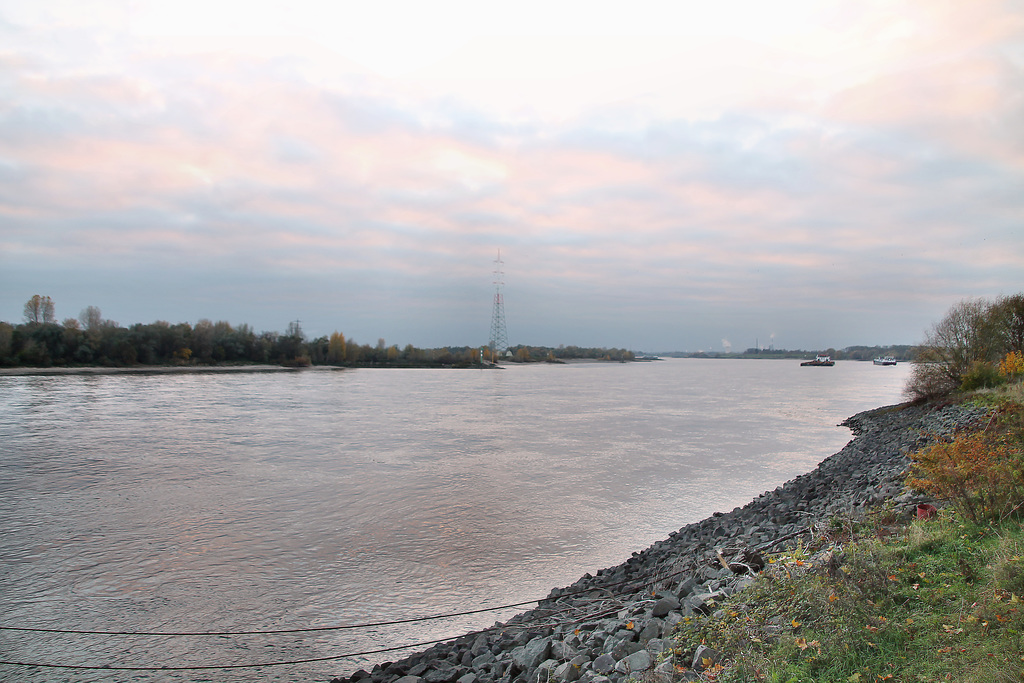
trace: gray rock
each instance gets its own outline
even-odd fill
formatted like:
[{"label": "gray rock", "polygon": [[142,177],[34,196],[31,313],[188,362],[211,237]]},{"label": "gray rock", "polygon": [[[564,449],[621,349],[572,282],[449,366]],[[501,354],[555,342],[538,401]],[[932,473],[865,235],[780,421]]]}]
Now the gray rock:
[{"label": "gray rock", "polygon": [[480,633],[475,639],[471,647],[471,651],[474,657],[481,655],[485,652],[490,652],[490,644],[486,633]]},{"label": "gray rock", "polygon": [[479,668],[487,664],[497,661],[497,657],[489,651],[487,651],[474,658],[471,662],[471,666],[474,668]]},{"label": "gray rock", "polygon": [[647,670],[653,666],[654,660],[650,653],[645,650],[640,650],[624,658],[617,662],[615,667],[616,671],[623,673],[630,673]]},{"label": "gray rock", "polygon": [[552,659],[548,659],[541,663],[531,674],[529,678],[530,683],[547,683],[553,679],[553,671],[558,666],[558,662]]},{"label": "gray rock", "polygon": [[657,665],[654,669],[654,677],[656,683],[672,683],[677,679],[678,675],[673,658],[669,658]]},{"label": "gray rock", "polygon": [[702,644],[697,647],[695,652],[691,668],[696,671],[700,672],[718,663],[721,655],[715,650]]},{"label": "gray rock", "polygon": [[393,683],[423,683],[423,679],[419,676],[411,675],[407,675],[399,678]]},{"label": "gray rock", "polygon": [[722,590],[727,595],[732,595],[747,588],[752,585],[755,579],[752,576],[746,575],[744,576],[738,577]]},{"label": "gray rock", "polygon": [[667,615],[663,621],[663,627],[662,636],[666,636],[670,635],[676,626],[683,620],[684,616],[681,612],[673,612]]},{"label": "gray rock", "polygon": [[562,661],[566,661],[571,659],[577,655],[577,650],[571,646],[564,640],[554,640],[551,644],[551,648],[550,652],[552,658]]},{"label": "gray rock", "polygon": [[445,666],[443,662],[438,667],[427,670],[422,677],[425,683],[450,683],[456,680],[459,676],[459,669],[451,665]]},{"label": "gray rock", "polygon": [[702,595],[692,595],[686,598],[686,606],[694,612],[698,612],[702,614],[710,614],[712,610],[711,606],[708,604],[707,599],[711,599],[709,594],[704,594]]},{"label": "gray rock", "polygon": [[644,648],[640,643],[628,638],[621,638],[610,649],[610,653],[617,661]]},{"label": "gray rock", "polygon": [[578,668],[582,671],[588,669],[591,663],[591,658],[584,654],[580,654],[569,661],[572,665]]},{"label": "gray rock", "polygon": [[599,674],[605,675],[612,672],[615,668],[616,661],[611,654],[603,654],[593,661],[593,670]]},{"label": "gray rock", "polygon": [[642,643],[646,642],[661,635],[663,629],[664,623],[660,618],[653,618],[643,627],[638,636],[638,640]]},{"label": "gray rock", "polygon": [[693,576],[687,576],[679,583],[675,590],[677,597],[681,599],[694,592],[697,583]]},{"label": "gray rock", "polygon": [[552,638],[549,636],[546,637],[538,637],[531,640],[525,645],[513,650],[512,657],[513,663],[522,670],[532,669],[549,657]]},{"label": "gray rock", "polygon": [[679,608],[680,606],[680,601],[675,597],[671,596],[667,596],[660,599],[654,606],[652,610],[652,616],[658,618],[666,616],[670,612]]},{"label": "gray rock", "polygon": [[655,638],[646,643],[645,649],[655,655],[659,655],[664,652],[672,649],[674,645],[672,641],[667,639]]},{"label": "gray rock", "polygon": [[563,683],[572,683],[578,680],[582,674],[579,666],[575,665],[571,662],[564,662],[554,669],[553,675],[554,679]]}]

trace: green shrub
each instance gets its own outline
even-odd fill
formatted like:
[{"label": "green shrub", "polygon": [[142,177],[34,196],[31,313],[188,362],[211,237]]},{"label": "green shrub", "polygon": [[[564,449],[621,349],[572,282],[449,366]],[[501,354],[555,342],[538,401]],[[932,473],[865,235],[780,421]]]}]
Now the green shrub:
[{"label": "green shrub", "polygon": [[979,389],[996,387],[1004,383],[1006,379],[1000,372],[998,367],[982,361],[974,361],[970,365],[967,371],[963,376],[960,388],[964,391],[974,391]]}]

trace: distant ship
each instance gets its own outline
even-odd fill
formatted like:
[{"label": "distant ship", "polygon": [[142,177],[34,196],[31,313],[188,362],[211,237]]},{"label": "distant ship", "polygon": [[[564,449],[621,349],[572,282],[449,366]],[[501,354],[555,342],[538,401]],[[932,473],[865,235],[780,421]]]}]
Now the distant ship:
[{"label": "distant ship", "polygon": [[801,363],[801,366],[834,366],[835,362],[828,355],[818,354],[814,360],[806,361]]},{"label": "distant ship", "polygon": [[897,359],[893,356],[887,356],[883,357],[878,357],[873,360],[874,365],[893,366],[897,365]]}]

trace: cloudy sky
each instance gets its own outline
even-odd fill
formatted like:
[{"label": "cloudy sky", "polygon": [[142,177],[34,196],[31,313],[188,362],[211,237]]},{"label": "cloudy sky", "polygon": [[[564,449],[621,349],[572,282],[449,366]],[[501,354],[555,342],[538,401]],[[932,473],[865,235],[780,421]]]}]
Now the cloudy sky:
[{"label": "cloudy sky", "polygon": [[487,343],[500,248],[509,339],[512,344],[614,346],[648,351],[742,349],[756,344],[810,349],[859,344],[914,343],[956,300],[1024,292],[1024,2],[913,0],[694,2],[453,2],[197,0],[0,0],[0,321],[21,322],[23,303],[34,293],[52,296],[60,320],[93,304],[118,323],[212,319],[282,332],[296,318],[310,337],[338,330],[358,341],[427,347]]}]

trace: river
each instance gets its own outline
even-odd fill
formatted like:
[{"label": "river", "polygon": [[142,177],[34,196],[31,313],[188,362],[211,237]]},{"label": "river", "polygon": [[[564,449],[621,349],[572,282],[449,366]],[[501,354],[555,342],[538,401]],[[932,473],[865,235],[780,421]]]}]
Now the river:
[{"label": "river", "polygon": [[[686,524],[733,508],[814,467],[851,438],[838,423],[858,411],[898,402],[911,367],[840,361],[833,368],[800,368],[798,361],[668,359],[660,362],[511,365],[499,370],[368,369],[312,370],[291,373],[0,377],[0,626],[65,630],[178,633],[308,629],[388,621],[525,602],[598,569],[614,565]],[[139,671],[39,668],[0,664],[2,681],[318,681],[408,653],[348,655],[452,636],[506,619],[523,607],[435,621],[300,633],[202,636],[99,635],[0,630],[0,661],[122,667],[244,665],[337,657],[333,660],[257,668]]]}]

